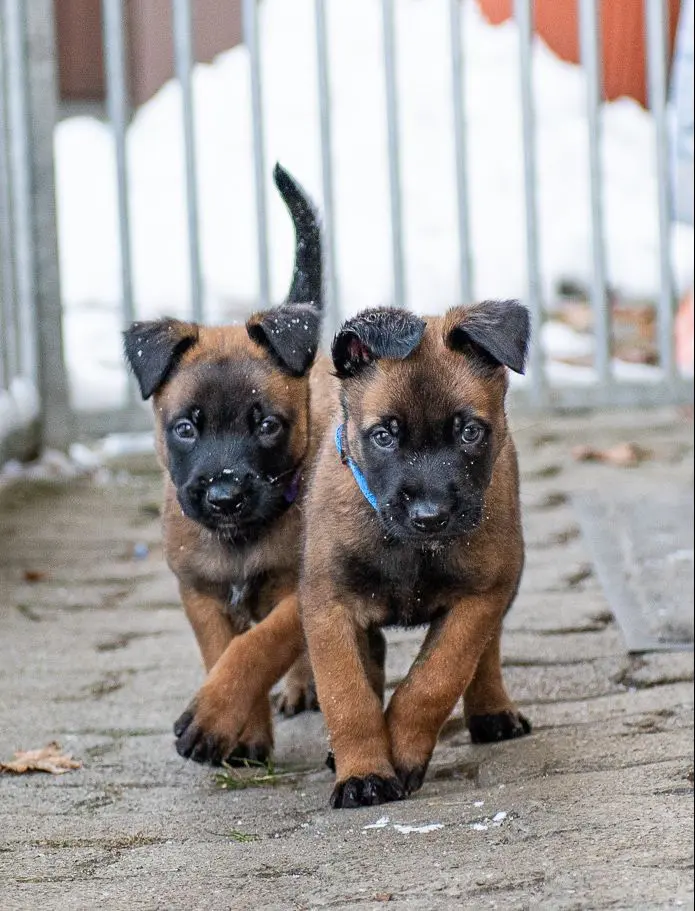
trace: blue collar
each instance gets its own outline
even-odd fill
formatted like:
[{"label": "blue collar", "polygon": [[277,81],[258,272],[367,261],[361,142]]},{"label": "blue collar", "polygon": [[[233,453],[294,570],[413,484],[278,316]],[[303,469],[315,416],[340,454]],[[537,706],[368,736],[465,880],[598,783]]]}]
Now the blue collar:
[{"label": "blue collar", "polygon": [[345,428],[346,424],[342,424],[337,427],[335,439],[336,448],[342,462],[349,467],[360,490],[367,501],[374,510],[378,511],[377,499],[370,489],[366,480],[361,470],[352,458],[346,453],[344,445]]}]

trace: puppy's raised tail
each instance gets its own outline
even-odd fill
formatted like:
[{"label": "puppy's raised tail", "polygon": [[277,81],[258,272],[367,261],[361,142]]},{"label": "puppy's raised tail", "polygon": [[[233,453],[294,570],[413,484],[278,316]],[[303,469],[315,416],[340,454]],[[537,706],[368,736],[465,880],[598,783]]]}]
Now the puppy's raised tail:
[{"label": "puppy's raised tail", "polygon": [[312,200],[292,176],[278,163],[275,167],[273,176],[276,186],[286,205],[294,223],[296,240],[294,272],[290,289],[286,300],[287,304],[301,303],[311,304],[320,312],[323,308],[324,295],[323,288],[322,242],[320,218]]}]

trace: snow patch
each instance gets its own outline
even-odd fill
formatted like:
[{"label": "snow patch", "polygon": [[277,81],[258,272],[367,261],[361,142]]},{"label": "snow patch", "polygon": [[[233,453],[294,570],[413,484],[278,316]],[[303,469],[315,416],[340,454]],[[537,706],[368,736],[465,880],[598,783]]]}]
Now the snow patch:
[{"label": "snow patch", "polygon": [[[380,13],[373,0],[332,0],[328,14],[334,152],[336,236],[342,315],[392,301],[387,145]],[[85,116],[60,122],[55,134],[61,275],[65,306],[65,341],[75,404],[82,408],[117,406],[124,401],[127,386],[120,341],[121,318],[114,145],[108,125]],[[405,253],[409,305],[419,313],[439,312],[459,301],[455,188],[447,5],[396,0]],[[472,257],[476,298],[523,296],[526,286],[523,168],[516,24],[489,27],[472,0],[462,5]],[[240,46],[195,69],[193,80],[199,173],[201,244],[207,322],[247,317],[256,306],[258,289],[248,51]],[[135,114],[127,139],[135,298],[139,318],[188,313],[189,283],[180,87],[172,80]],[[581,69],[558,60],[540,40],[535,40],[533,54],[538,172],[537,193],[543,293],[550,302],[561,279],[588,286],[592,269],[585,79]],[[260,7],[264,90],[271,283],[273,299],[281,301],[289,282],[294,247],[291,222],[271,181],[271,162],[280,159],[321,203],[321,182],[312,0],[266,0]],[[603,106],[601,160],[605,182],[605,225],[608,281],[624,296],[654,300],[659,284],[657,193],[654,120],[629,98]],[[674,231],[673,254],[678,289],[683,289],[693,277],[693,229],[681,225]],[[574,382],[592,371],[575,368],[550,378]],[[550,339],[574,348],[578,340]]]}]

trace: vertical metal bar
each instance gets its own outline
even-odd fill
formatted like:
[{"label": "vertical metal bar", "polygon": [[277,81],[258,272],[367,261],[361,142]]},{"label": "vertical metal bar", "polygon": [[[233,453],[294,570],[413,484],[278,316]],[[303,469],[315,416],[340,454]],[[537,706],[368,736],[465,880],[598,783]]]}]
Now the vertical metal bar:
[{"label": "vertical metal bar", "polygon": [[262,71],[260,55],[260,42],[257,0],[243,0],[242,12],[243,16],[244,39],[248,50],[250,62],[253,144],[255,179],[258,254],[259,268],[260,303],[263,308],[270,305],[270,279],[268,237],[268,225],[266,185],[265,145],[263,116]]},{"label": "vertical metal bar", "polygon": [[61,291],[58,259],[55,190],[54,134],[57,117],[57,77],[54,8],[53,0],[24,0],[26,36],[26,62],[29,121],[29,160],[26,165],[31,169],[31,222],[35,250],[34,278],[38,363],[39,391],[42,409],[41,421],[42,443],[65,449],[73,439],[73,414],[70,406],[68,381],[63,352]]},{"label": "vertical metal bar", "polygon": [[330,76],[328,58],[328,41],[326,0],[315,0],[317,68],[323,196],[323,213],[324,235],[326,240],[324,257],[327,276],[326,286],[327,298],[325,306],[324,333],[326,339],[330,339],[338,327],[340,310],[339,287],[337,273],[336,232],[334,212],[334,186],[332,142]]},{"label": "vertical metal bar", "polygon": [[601,161],[602,119],[601,108],[603,93],[601,65],[601,28],[597,7],[597,0],[580,0],[579,19],[581,54],[587,82],[587,117],[589,133],[589,156],[592,246],[592,268],[591,297],[594,320],[595,354],[594,364],[599,382],[604,385],[611,380],[611,318],[608,306],[606,279],[603,192]]},{"label": "vertical metal bar", "polygon": [[9,152],[14,222],[16,317],[19,340],[19,368],[23,376],[37,382],[36,320],[35,308],[36,286],[36,260],[35,241],[32,223],[32,181],[31,168],[29,91],[27,64],[27,13],[23,0],[5,0],[7,79],[7,103],[9,134]]},{"label": "vertical metal bar", "polygon": [[670,253],[671,211],[670,198],[668,129],[667,110],[668,76],[667,58],[668,52],[667,36],[669,32],[669,8],[665,0],[645,0],[647,61],[649,102],[655,125],[656,155],[658,190],[659,246],[660,284],[658,307],[658,324],[660,365],[666,378],[671,382],[675,379],[674,335],[674,295]]},{"label": "vertical metal bar", "polygon": [[545,385],[544,358],[541,335],[543,320],[543,309],[539,257],[539,242],[536,191],[537,185],[537,171],[535,138],[535,110],[533,96],[532,54],[533,48],[533,17],[531,0],[515,0],[515,16],[519,31],[519,51],[524,160],[524,186],[526,219],[527,287],[528,303],[531,311],[534,332],[530,355],[532,394],[534,404],[541,404]]},{"label": "vertical metal bar", "polygon": [[465,116],[464,68],[463,64],[461,0],[449,0],[452,79],[452,94],[457,190],[457,210],[459,257],[459,292],[462,304],[472,302],[474,291],[473,272],[470,242],[470,229],[468,203],[467,142]]},{"label": "vertical metal bar", "polygon": [[129,115],[128,83],[126,74],[124,24],[124,9],[122,0],[102,0],[103,16],[104,58],[107,94],[107,109],[113,132],[116,164],[118,225],[121,271],[122,315],[125,323],[135,320],[132,272],[131,243],[126,137]]},{"label": "vertical metal bar", "polygon": [[3,386],[8,389],[10,381],[18,375],[18,341],[15,314],[16,301],[15,290],[15,262],[13,245],[14,229],[11,177],[9,157],[9,130],[6,54],[7,37],[4,25],[4,16],[0,16],[0,255],[1,269],[0,302],[2,306],[3,356]]},{"label": "vertical metal bar", "polygon": [[194,62],[191,5],[190,0],[172,0],[175,68],[181,90],[185,162],[185,179],[187,210],[187,220],[190,278],[191,307],[193,319],[199,322],[203,320],[203,295],[200,253],[200,241],[195,132],[194,121],[194,101],[192,79]]},{"label": "vertical metal bar", "polygon": [[394,280],[394,305],[398,307],[407,307],[404,249],[401,174],[397,75],[397,60],[394,7],[394,0],[382,0],[383,40],[385,75],[389,170],[393,270]]}]

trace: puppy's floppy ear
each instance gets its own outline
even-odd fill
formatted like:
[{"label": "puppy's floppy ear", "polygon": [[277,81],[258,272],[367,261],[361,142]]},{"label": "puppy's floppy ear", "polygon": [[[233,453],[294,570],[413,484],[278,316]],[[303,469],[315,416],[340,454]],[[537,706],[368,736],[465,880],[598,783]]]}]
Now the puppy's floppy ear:
[{"label": "puppy's floppy ear", "polygon": [[247,321],[246,326],[249,337],[257,344],[266,349],[280,367],[294,376],[304,376],[313,363],[318,349],[321,320],[320,313],[310,305],[293,304],[284,305],[267,312],[256,314]]},{"label": "puppy's floppy ear", "polygon": [[404,310],[393,308],[382,308],[366,311],[347,321],[338,332],[333,342],[332,349],[333,362],[338,376],[342,378],[354,376],[367,365],[381,358],[403,360],[409,356],[421,342],[426,325],[425,321]]},{"label": "puppy's floppy ear", "polygon": [[143,399],[147,400],[161,388],[185,351],[197,342],[199,330],[197,325],[173,319],[166,318],[158,321],[134,322],[124,333],[124,346],[126,358],[138,382]]},{"label": "puppy's floppy ear", "polygon": [[460,308],[450,311],[446,319],[445,343],[453,350],[473,352],[491,367],[505,366],[520,374],[524,373],[531,332],[530,316],[528,310],[516,300],[484,301],[469,308]]}]

